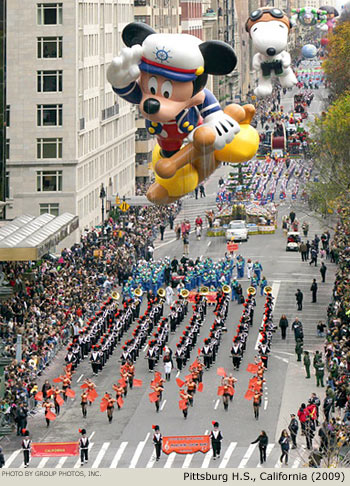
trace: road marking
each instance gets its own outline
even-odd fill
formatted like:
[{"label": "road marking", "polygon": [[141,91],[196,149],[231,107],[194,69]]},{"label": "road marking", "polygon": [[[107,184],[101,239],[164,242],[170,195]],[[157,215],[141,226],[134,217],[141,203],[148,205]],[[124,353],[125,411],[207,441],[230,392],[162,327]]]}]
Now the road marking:
[{"label": "road marking", "polygon": [[9,457],[6,461],[4,467],[5,469],[9,467],[16,458],[17,456],[21,451],[21,449],[17,449],[19,450],[14,451]]},{"label": "road marking", "polygon": [[156,460],[156,455],[155,451],[153,451],[149,460],[146,466],[146,468],[153,468],[154,465]]},{"label": "road marking", "polygon": [[208,246],[209,247],[211,245],[212,241],[209,241]]},{"label": "road marking", "polygon": [[89,437],[89,441],[92,439],[95,434],[95,431],[93,431]]},{"label": "road marking", "polygon": [[257,445],[257,443],[249,445],[249,446],[246,453],[245,454],[238,466],[238,468],[244,468],[254,451]]},{"label": "road marking", "polygon": [[195,454],[187,454],[183,464],[182,467],[183,468],[189,468],[191,462],[194,455]]},{"label": "road marking", "polygon": [[201,468],[208,468],[210,461],[212,457],[213,453],[212,448],[211,450],[207,452],[204,458]]},{"label": "road marking", "polygon": [[176,379],[180,374],[180,370],[179,370],[176,375]]},{"label": "road marking", "polygon": [[225,453],[223,458],[219,466],[219,468],[226,468],[226,467],[233,452],[237,445],[237,442],[231,442]]},{"label": "road marking", "polygon": [[176,240],[178,239],[174,238],[170,240],[169,241],[162,244],[154,248],[154,252],[155,251],[169,244],[169,243],[173,243],[174,241],[178,241]]},{"label": "road marking", "polygon": [[62,456],[64,457],[61,457],[57,465],[56,464],[56,468],[62,468],[63,465],[66,461],[68,457],[66,456]]},{"label": "road marking", "polygon": [[[267,460],[275,444],[268,444],[266,450],[266,460]],[[256,467],[261,467],[259,468],[263,467],[260,463],[260,461]],[[264,467],[266,467],[265,464]]]},{"label": "road marking", "polygon": [[[281,281],[279,280],[277,280],[273,282],[272,287],[272,291],[271,293],[274,298],[272,306],[272,313],[277,303],[277,299],[281,283]],[[261,337],[260,332],[257,337],[257,340],[255,346],[255,350],[258,350],[259,342]],[[264,321],[264,317],[262,320],[261,326],[262,328]]]},{"label": "road marking", "polygon": [[217,399],[214,407],[215,411],[217,409],[220,401],[220,399]]},{"label": "road marking", "polygon": [[164,468],[171,468],[174,461],[176,457],[176,453],[174,452],[172,452],[168,457],[166,462],[164,466]]},{"label": "road marking", "polygon": [[38,465],[37,468],[44,468],[49,459],[49,457],[45,457],[42,459],[41,460]]},{"label": "road marking", "polygon": [[166,399],[165,399],[162,404],[160,408],[161,412],[162,411],[167,401]]},{"label": "road marking", "polygon": [[264,403],[264,410],[266,410],[268,405],[268,400],[266,399]]},{"label": "road marking", "polygon": [[132,459],[130,463],[129,468],[135,468],[140,457],[148,439],[150,435],[150,433],[148,432],[144,441],[141,441],[138,445]]},{"label": "road marking", "polygon": [[144,353],[147,349],[148,347],[148,344],[146,344],[143,349]]},{"label": "road marking", "polygon": [[299,458],[297,458],[294,462],[291,467],[294,468],[298,468],[300,464],[301,460],[300,456]]},{"label": "road marking", "polygon": [[92,468],[98,468],[104,456],[110,445],[110,442],[104,442],[98,454],[97,455],[95,460],[91,467]]},{"label": "road marking", "polygon": [[[75,468],[79,468],[81,464],[81,459],[79,458],[76,462],[74,466],[72,467]],[[95,443],[90,443],[89,446],[88,452],[90,453],[91,450],[94,444]]]},{"label": "road marking", "polygon": [[117,452],[114,457],[110,466],[108,467],[113,468],[117,468],[117,466],[128,443],[129,442],[122,442]]},{"label": "road marking", "polygon": [[85,374],[80,374],[82,375],[78,378],[77,383],[79,383],[82,378],[84,375]]}]

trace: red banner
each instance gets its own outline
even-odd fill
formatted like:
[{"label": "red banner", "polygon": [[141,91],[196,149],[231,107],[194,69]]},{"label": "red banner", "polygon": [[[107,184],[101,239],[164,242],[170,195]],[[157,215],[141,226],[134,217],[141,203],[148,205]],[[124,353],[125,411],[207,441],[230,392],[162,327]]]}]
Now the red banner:
[{"label": "red banner", "polygon": [[210,449],[210,435],[201,435],[197,436],[167,436],[163,437],[163,453],[168,454],[175,452],[179,454],[191,454],[197,452],[207,453]]},{"label": "red banner", "polygon": [[64,442],[60,443],[31,443],[31,457],[54,457],[79,456],[79,442]]},{"label": "red banner", "polygon": [[227,245],[227,251],[229,252],[233,252],[238,250],[239,246],[237,243],[228,242]]},{"label": "red banner", "polygon": [[[212,302],[210,303],[216,302],[217,296],[217,292],[210,292],[206,295],[205,296],[208,302]],[[189,294],[188,298],[189,302],[193,303],[195,302],[195,298],[197,294],[197,292],[193,291],[192,290]]]}]

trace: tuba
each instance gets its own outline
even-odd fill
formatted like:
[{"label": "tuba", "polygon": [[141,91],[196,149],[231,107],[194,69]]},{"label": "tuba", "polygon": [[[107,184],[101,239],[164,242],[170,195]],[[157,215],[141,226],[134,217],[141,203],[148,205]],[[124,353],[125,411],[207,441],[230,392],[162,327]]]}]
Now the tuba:
[{"label": "tuba", "polygon": [[120,298],[120,293],[116,291],[113,291],[111,294],[112,299],[117,300],[121,299]]},{"label": "tuba", "polygon": [[270,295],[272,292],[272,287],[270,286],[265,286],[264,289],[264,294],[266,295]]},{"label": "tuba", "polygon": [[142,289],[138,287],[138,289],[137,287],[134,291],[134,295],[139,298],[140,297],[144,294],[143,293]]},{"label": "tuba", "polygon": [[208,295],[209,291],[209,288],[206,286],[202,286],[199,290],[199,294],[203,296],[204,296]]},{"label": "tuba", "polygon": [[222,292],[225,294],[229,294],[231,291],[231,287],[228,285],[223,285],[222,288]]},{"label": "tuba", "polygon": [[181,289],[180,294],[182,298],[187,299],[189,295],[190,292],[186,289]]},{"label": "tuba", "polygon": [[165,297],[166,293],[164,288],[159,288],[157,292],[157,294],[161,299],[165,299]]},{"label": "tuba", "polygon": [[256,294],[256,289],[253,287],[251,286],[247,288],[247,292],[249,296],[255,296]]}]

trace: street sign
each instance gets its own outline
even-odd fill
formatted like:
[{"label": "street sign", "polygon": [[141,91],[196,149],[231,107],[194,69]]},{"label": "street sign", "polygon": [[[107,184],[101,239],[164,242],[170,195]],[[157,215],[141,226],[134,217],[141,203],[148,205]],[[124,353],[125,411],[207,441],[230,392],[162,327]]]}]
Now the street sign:
[{"label": "street sign", "polygon": [[118,207],[120,204],[120,199],[117,195],[115,199],[115,203]]},{"label": "street sign", "polygon": [[119,206],[122,212],[124,212],[128,211],[129,207],[130,208],[129,204],[124,201],[119,205],[121,206]]}]

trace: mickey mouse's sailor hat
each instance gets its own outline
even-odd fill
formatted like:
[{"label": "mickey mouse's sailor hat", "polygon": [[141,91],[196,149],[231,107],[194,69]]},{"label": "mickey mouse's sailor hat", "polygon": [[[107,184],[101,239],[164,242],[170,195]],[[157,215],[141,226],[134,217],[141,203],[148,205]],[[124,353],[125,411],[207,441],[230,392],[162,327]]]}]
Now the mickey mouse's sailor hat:
[{"label": "mickey mouse's sailor hat", "polygon": [[141,59],[140,69],[145,72],[163,76],[172,80],[181,82],[192,81],[204,72],[204,58],[199,47],[202,41],[196,37],[188,34],[150,34],[143,42],[143,55]]}]

